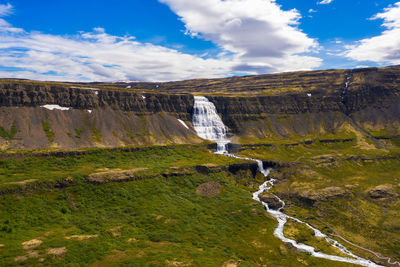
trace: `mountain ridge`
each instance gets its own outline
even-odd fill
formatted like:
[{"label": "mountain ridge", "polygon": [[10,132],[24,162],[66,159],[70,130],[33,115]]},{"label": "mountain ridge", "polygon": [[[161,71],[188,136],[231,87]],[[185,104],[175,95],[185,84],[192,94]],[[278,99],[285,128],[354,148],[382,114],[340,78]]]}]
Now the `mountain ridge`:
[{"label": "mountain ridge", "polygon": [[[191,124],[194,100],[193,95],[204,95],[213,102],[232,136],[232,141],[240,143],[256,143],[266,139],[283,140],[287,138],[308,139],[329,134],[338,134],[348,138],[358,135],[371,140],[375,133],[388,138],[400,135],[400,66],[381,68],[299,72],[207,80],[194,80],[161,84],[149,83],[136,83],[137,89],[129,85],[99,83],[83,84],[47,82],[1,79],[0,84],[0,122],[1,132],[0,145],[4,149],[64,148],[68,149],[88,147],[114,147],[143,145],[185,143],[201,143]],[[44,105],[57,105],[69,110],[47,110]],[[179,120],[183,121],[188,127],[187,129]]]}]

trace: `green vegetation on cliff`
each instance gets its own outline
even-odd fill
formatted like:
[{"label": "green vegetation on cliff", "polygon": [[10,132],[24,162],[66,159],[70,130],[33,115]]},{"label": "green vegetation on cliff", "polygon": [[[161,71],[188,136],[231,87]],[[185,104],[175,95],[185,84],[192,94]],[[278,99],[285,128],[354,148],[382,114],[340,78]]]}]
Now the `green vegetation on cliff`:
[{"label": "green vegetation on cliff", "polygon": [[0,126],[0,137],[4,138],[2,139],[10,140],[15,139],[15,135],[17,134],[18,130],[14,121],[9,131]]}]

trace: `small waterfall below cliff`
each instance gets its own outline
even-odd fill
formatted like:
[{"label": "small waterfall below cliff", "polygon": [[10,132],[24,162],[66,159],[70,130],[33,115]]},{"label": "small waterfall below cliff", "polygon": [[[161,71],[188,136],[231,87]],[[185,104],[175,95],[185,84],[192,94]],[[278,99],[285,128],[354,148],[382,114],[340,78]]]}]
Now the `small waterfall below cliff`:
[{"label": "small waterfall below cliff", "polygon": [[344,106],[345,106],[345,114],[348,115],[349,115],[349,109],[347,104],[348,100],[347,93],[350,85],[353,78],[353,75],[351,71],[348,75],[347,73],[345,80],[346,79],[345,83],[340,95],[341,97],[341,101]]},{"label": "small waterfall below cliff", "polygon": [[221,119],[217,113],[215,105],[211,102],[205,97],[201,96],[194,96],[194,109],[193,116],[192,120],[193,126],[198,136],[204,139],[216,142],[217,144],[217,153],[221,154],[228,153],[226,145],[230,142],[226,135],[227,130],[224,124]]},{"label": "small waterfall below cliff", "polygon": [[[259,196],[264,192],[269,192],[273,187],[276,180],[271,178],[267,180],[259,186],[259,190],[253,193],[253,199],[261,203],[270,215],[277,219],[278,224],[274,231],[274,235],[284,242],[289,243],[301,251],[309,253],[314,257],[326,259],[334,261],[350,263],[368,267],[375,267],[380,266],[366,259],[357,256],[352,253],[343,245],[324,234],[320,231],[309,224],[298,219],[281,212],[285,206],[285,202],[277,196],[273,194],[272,195],[277,198],[282,205],[279,209],[275,210],[270,208],[267,203],[263,202]],[[217,142],[217,153],[225,155],[229,157],[248,160],[257,162],[259,171],[267,178],[271,169],[265,169],[261,160],[233,155],[228,153],[227,149],[227,145],[230,141],[226,135],[227,130],[221,119],[218,115],[215,105],[205,97],[201,96],[195,96],[193,120],[193,126],[200,138]],[[314,231],[314,236],[318,238],[323,238],[331,245],[347,256],[347,257],[326,254],[309,245],[299,243],[295,240],[285,237],[284,232],[284,227],[288,220],[292,220],[298,223],[303,224]],[[346,85],[346,90],[350,82],[348,78]]]}]

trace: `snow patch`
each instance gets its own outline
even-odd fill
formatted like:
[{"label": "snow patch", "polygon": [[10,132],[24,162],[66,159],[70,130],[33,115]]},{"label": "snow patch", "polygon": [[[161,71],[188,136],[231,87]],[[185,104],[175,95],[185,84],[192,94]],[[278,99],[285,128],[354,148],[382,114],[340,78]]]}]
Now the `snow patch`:
[{"label": "snow patch", "polygon": [[88,110],[87,109],[88,113],[92,113],[92,110]]},{"label": "snow patch", "polygon": [[307,96],[310,97],[313,95],[310,93],[308,93]]},{"label": "snow patch", "polygon": [[183,121],[179,119],[178,120],[185,128],[189,129],[189,128],[184,121]]},{"label": "snow patch", "polygon": [[53,109],[60,110],[64,110],[62,111],[68,110],[71,108],[69,107],[62,107],[58,105],[52,104],[47,104],[45,105],[39,106],[45,108],[49,110],[55,110]]}]

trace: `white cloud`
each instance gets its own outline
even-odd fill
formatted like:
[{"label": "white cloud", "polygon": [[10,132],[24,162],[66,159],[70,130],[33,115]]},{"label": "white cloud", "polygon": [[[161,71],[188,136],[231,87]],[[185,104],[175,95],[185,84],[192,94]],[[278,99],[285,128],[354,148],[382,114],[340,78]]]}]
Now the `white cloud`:
[{"label": "white cloud", "polygon": [[[70,81],[102,81],[135,80],[155,81],[178,80],[205,77],[221,77],[241,73],[253,74],[282,71],[310,69],[317,67],[321,64],[321,59],[303,54],[318,49],[318,43],[297,28],[300,15],[296,10],[284,11],[272,0],[208,0],[188,2],[184,0],[160,0],[166,3],[181,17],[190,35],[210,40],[220,47],[221,53],[213,58],[206,55],[193,55],[180,52],[179,47],[175,49],[138,41],[132,36],[116,36],[108,34],[105,29],[98,27],[91,32],[80,32],[73,36],[65,36],[46,34],[39,32],[29,32],[14,27],[4,20],[0,19],[0,65],[12,70],[0,70],[1,77]],[[7,5],[8,10],[12,9],[12,5]],[[5,10],[2,14],[10,14]]]},{"label": "white cloud", "polygon": [[381,25],[387,29],[381,33],[381,35],[370,38],[362,39],[355,44],[347,47],[345,54],[346,57],[359,61],[369,61],[387,64],[400,64],[400,2],[397,3],[384,9],[384,12],[375,15],[372,19],[383,19],[383,24]]},{"label": "white cloud", "polygon": [[[0,18],[0,33],[5,31],[10,32],[20,32],[23,30],[18,28],[13,28],[8,22],[3,19]],[[4,4],[0,4],[0,17],[4,17],[9,15],[13,13],[13,6],[9,3],[5,5]]]},{"label": "white cloud", "polygon": [[220,77],[230,73],[234,63],[228,58],[204,59],[198,56],[181,53],[177,50],[135,41],[133,37],[119,37],[110,35],[104,32],[95,31],[81,33],[76,36],[57,36],[39,33],[29,33],[0,35],[0,65],[15,68],[21,71],[14,71],[0,74],[3,77],[16,77],[46,80],[63,80],[78,81],[85,80],[96,81],[141,80],[158,81],[186,79],[202,76],[209,77]]},{"label": "white cloud", "polygon": [[6,16],[11,14],[13,13],[13,9],[12,5],[8,3],[9,4],[3,5],[5,4],[0,4],[0,17]]},{"label": "white cloud", "polygon": [[317,3],[319,4],[329,4],[333,2],[333,0],[323,0],[319,2]]},{"label": "white cloud", "polygon": [[311,69],[319,66],[322,61],[318,58],[300,55],[315,50],[318,46],[317,42],[309,37],[298,28],[300,16],[299,12],[295,9],[287,11],[282,10],[280,6],[272,0],[205,0],[199,1],[173,0],[158,0],[168,5],[181,19],[185,25],[188,34],[211,41],[226,51],[236,54],[241,62],[236,68],[254,73],[277,71],[282,71],[302,69]]},{"label": "white cloud", "polygon": [[309,13],[316,13],[317,11],[311,8],[311,9],[308,10]]}]

